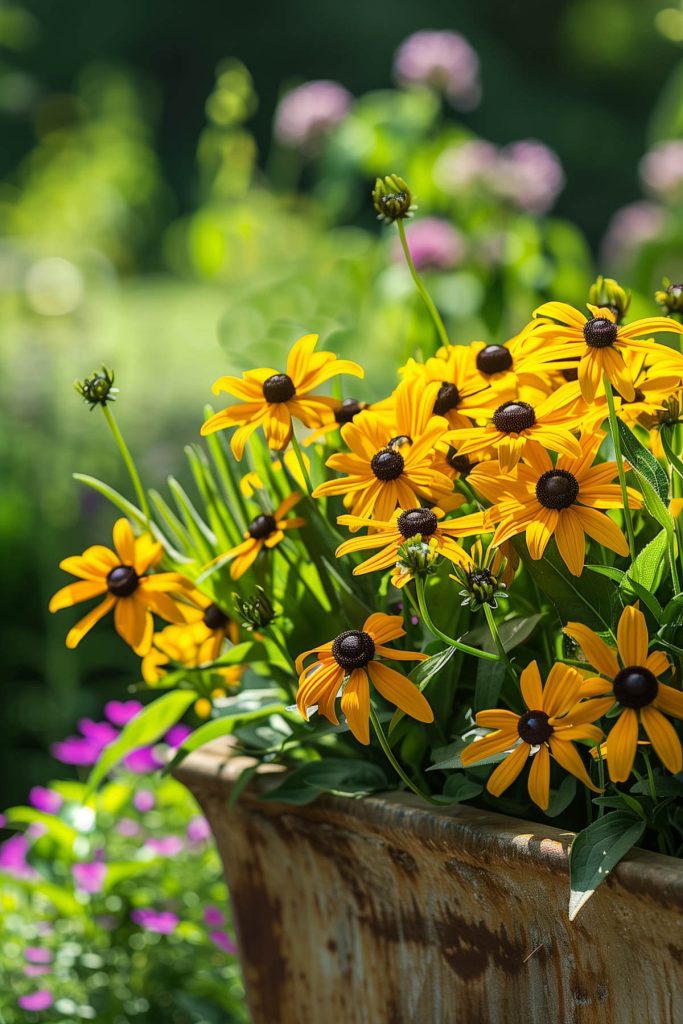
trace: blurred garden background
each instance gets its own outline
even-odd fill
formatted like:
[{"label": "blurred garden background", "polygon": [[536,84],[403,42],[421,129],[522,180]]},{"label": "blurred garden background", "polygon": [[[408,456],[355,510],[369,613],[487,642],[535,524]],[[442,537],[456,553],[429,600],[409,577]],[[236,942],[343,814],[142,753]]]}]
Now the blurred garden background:
[{"label": "blurred garden background", "polygon": [[[376,222],[369,197],[375,175],[396,172],[408,180],[420,207],[407,233],[412,252],[445,316],[453,340],[505,341],[546,297],[582,304],[596,272],[617,276],[634,290],[633,315],[652,313],[652,293],[664,277],[683,279],[683,6],[654,0],[559,0],[554,4],[502,0],[327,4],[242,5],[154,1],[133,5],[38,0],[0,5],[0,503],[2,714],[0,718],[0,807],[23,802],[29,790],[54,778],[78,779],[78,755],[56,759],[54,746],[82,722],[101,721],[105,702],[137,699],[138,661],[106,624],[74,653],[64,648],[65,621],[47,614],[48,597],[64,582],[58,560],[110,535],[112,511],[96,492],[72,479],[73,471],[100,476],[128,494],[128,483],[99,411],[88,411],[72,384],[103,364],[114,368],[120,393],[115,411],[149,485],[164,491],[169,473],[191,488],[181,448],[196,441],[214,378],[253,365],[278,363],[277,354],[306,330],[322,334],[326,347],[363,361],[370,381],[416,347],[430,327],[390,233]],[[130,986],[113,1011],[98,1011],[97,1020],[239,1020],[237,981],[225,982],[222,999],[198,979],[175,1017]],[[149,830],[184,833],[197,810],[167,791]],[[157,949],[160,969],[188,974],[181,958],[210,939],[199,908],[167,964]],[[204,879],[219,875],[215,854],[201,846]],[[23,1017],[2,1006],[0,1020],[44,1019],[30,1002]],[[89,994],[59,1019],[88,1017]],[[146,931],[150,943],[165,935],[162,927]],[[210,947],[228,956],[225,938]],[[188,880],[200,862],[189,857]]]}]

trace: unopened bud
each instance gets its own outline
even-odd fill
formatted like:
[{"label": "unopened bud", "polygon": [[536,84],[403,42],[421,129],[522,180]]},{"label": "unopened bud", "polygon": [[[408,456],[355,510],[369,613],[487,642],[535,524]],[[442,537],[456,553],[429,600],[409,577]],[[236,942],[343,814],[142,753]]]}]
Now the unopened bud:
[{"label": "unopened bud", "polygon": [[589,289],[588,300],[590,304],[603,308],[608,308],[616,315],[617,323],[621,321],[627,312],[631,301],[631,293],[625,290],[615,279],[604,277],[600,275]]},{"label": "unopened bud", "polygon": [[114,372],[103,366],[101,372],[94,371],[92,376],[81,381],[74,382],[74,387],[84,400],[89,403],[91,411],[97,405],[105,406],[110,402],[115,402],[119,389],[114,387]]},{"label": "unopened bud", "polygon": [[379,219],[391,224],[397,220],[411,217],[416,207],[412,202],[411,192],[406,182],[397,175],[389,175],[382,178],[377,178],[372,194],[373,205]]}]

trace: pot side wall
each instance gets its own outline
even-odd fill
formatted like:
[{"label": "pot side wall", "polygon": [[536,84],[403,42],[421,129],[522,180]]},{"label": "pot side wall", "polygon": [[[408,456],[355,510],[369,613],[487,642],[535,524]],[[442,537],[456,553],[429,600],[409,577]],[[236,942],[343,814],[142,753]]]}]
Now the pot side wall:
[{"label": "pot side wall", "polygon": [[571,924],[567,916],[568,883],[567,834],[551,828],[461,806],[435,812],[404,795],[358,800],[327,798],[305,808],[269,804],[246,792],[233,809],[226,806],[236,766],[225,759],[224,748],[204,750],[187,759],[177,773],[202,805],[218,843],[230,890],[250,1010],[255,1024],[681,1024],[683,1020],[683,867],[679,860],[638,851],[620,865]]}]

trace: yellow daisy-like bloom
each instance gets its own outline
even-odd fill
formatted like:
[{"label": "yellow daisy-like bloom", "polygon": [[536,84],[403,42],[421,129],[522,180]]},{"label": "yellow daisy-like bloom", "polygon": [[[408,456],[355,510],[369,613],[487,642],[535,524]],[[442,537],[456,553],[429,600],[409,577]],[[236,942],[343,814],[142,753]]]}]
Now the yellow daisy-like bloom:
[{"label": "yellow daisy-like bloom", "polygon": [[649,640],[645,617],[637,606],[627,606],[622,612],[617,629],[617,654],[594,631],[581,623],[569,622],[563,630],[579,644],[587,661],[605,678],[593,677],[582,684],[582,696],[604,698],[595,702],[607,710],[616,702],[621,711],[606,740],[609,776],[613,782],[625,782],[631,773],[637,748],[640,722],[664,766],[674,774],[683,770],[683,750],[678,735],[663,713],[683,720],[683,692],[661,682],[660,677],[670,669],[669,658],[660,651],[648,652]]},{"label": "yellow daisy-like bloom", "polygon": [[310,428],[317,428],[334,421],[334,414],[329,399],[308,396],[310,392],[324,382],[335,376],[346,373],[362,378],[365,372],[356,362],[338,359],[332,352],[313,352],[319,336],[306,334],[296,342],[289,354],[285,373],[272,368],[263,368],[245,372],[242,377],[224,376],[215,381],[212,390],[214,394],[224,391],[242,400],[244,404],[229,407],[209,418],[202,426],[201,433],[206,435],[225,428],[240,425],[231,438],[231,448],[236,459],[241,459],[247,440],[258,426],[262,426],[270,449],[283,450],[292,437],[292,417],[298,419]]},{"label": "yellow daisy-like bloom", "polygon": [[54,612],[95,597],[106,595],[104,600],[73,626],[67,635],[66,646],[71,649],[75,648],[88,631],[113,608],[115,630],[142,657],[150,650],[154,629],[153,612],[169,622],[182,623],[185,617],[171,596],[194,591],[194,583],[175,572],[149,574],[148,570],[159,562],[162,556],[162,547],[147,533],[136,538],[127,519],[121,518],[115,524],[113,530],[114,551],[101,545],[91,546],[79,556],[71,556],[60,562],[60,567],[78,578],[78,582],[69,584],[58,591],[50,600],[49,611]]},{"label": "yellow daisy-like bloom", "polygon": [[547,448],[570,457],[580,457],[581,451],[578,441],[571,431],[578,428],[580,421],[580,413],[577,409],[577,388],[571,384],[567,384],[535,406],[520,399],[509,400],[499,405],[493,413],[491,422],[484,428],[472,427],[450,431],[443,439],[454,446],[460,456],[493,452],[497,458],[502,472],[512,474],[528,445]]},{"label": "yellow daisy-like bloom", "polygon": [[[142,660],[141,669],[143,679],[151,686],[155,686],[167,672],[171,663],[192,668],[197,668],[211,663],[216,657],[206,658],[208,646],[200,631],[195,628],[202,623],[195,623],[183,625],[170,625],[154,635],[152,647]],[[246,667],[240,665],[218,666],[212,672],[221,679],[223,685],[228,688],[237,685]],[[215,631],[211,630],[211,641]],[[210,604],[209,608],[218,607]]]},{"label": "yellow daisy-like bloom", "polygon": [[669,318],[661,317],[645,318],[624,326],[617,325],[615,312],[610,308],[587,305],[592,314],[591,319],[565,302],[547,302],[534,311],[534,320],[528,327],[524,338],[527,343],[541,340],[547,343],[545,354],[548,359],[579,357],[578,378],[584,399],[592,403],[605,374],[616,390],[628,401],[634,401],[635,389],[632,375],[624,358],[624,352],[641,351],[649,365],[657,365],[663,373],[670,369],[674,372],[683,368],[683,356],[647,338],[652,332],[665,332],[683,334],[683,326]]},{"label": "yellow daisy-like bloom", "polygon": [[244,534],[244,541],[218,556],[208,565],[221,565],[231,562],[230,574],[232,579],[238,579],[249,569],[263,548],[272,549],[284,539],[284,531],[305,526],[306,520],[296,517],[289,519],[284,518],[301,499],[302,495],[297,491],[285,498],[273,514],[259,514],[252,520]]},{"label": "yellow daisy-like bloom", "polygon": [[498,765],[489,778],[487,788],[492,795],[499,796],[517,779],[529,757],[533,758],[528,780],[528,791],[531,799],[544,811],[549,805],[550,754],[566,770],[594,792],[600,792],[590,778],[573,741],[587,739],[597,743],[602,739],[603,731],[592,723],[603,713],[604,701],[579,701],[583,677],[572,667],[559,663],[553,666],[543,687],[537,663],[533,661],[521,672],[520,683],[521,691],[527,710],[522,716],[508,710],[487,710],[476,713],[476,725],[496,730],[483,738],[473,742],[461,752],[462,766],[474,764],[492,755],[510,750],[508,756]]},{"label": "yellow daisy-like bloom", "polygon": [[374,515],[379,521],[387,521],[396,507],[413,508],[419,506],[419,496],[436,503],[452,494],[452,481],[435,467],[436,446],[447,428],[446,420],[432,413],[438,383],[420,389],[408,380],[396,390],[395,417],[391,434],[385,419],[368,412],[361,413],[354,422],[342,428],[342,436],[351,451],[332,455],[325,465],[348,475],[321,484],[312,492],[315,498],[332,495],[344,495],[344,503],[357,518],[364,519]]},{"label": "yellow daisy-like bloom", "polygon": [[[445,556],[455,563],[461,565],[471,565],[472,561],[467,552],[454,539],[480,533],[484,528],[484,515],[480,513],[444,520],[444,512],[438,508],[417,508],[396,509],[389,521],[368,520],[350,515],[339,516],[336,522],[356,530],[366,525],[373,531],[366,536],[352,538],[342,543],[336,550],[337,557],[356,551],[382,548],[379,552],[354,568],[353,575],[359,575],[375,571],[381,571],[396,565],[400,546],[420,535],[423,542],[428,543],[434,540],[436,552]],[[410,573],[400,572],[397,577],[402,587],[412,577]]]},{"label": "yellow daisy-like bloom", "polygon": [[[432,723],[434,716],[428,702],[416,685],[405,676],[376,659],[380,657],[389,660],[425,660],[427,656],[418,652],[395,650],[384,645],[405,635],[402,617],[373,612],[366,620],[361,630],[346,630],[333,640],[303,653],[296,660],[296,670],[300,673],[297,704],[300,713],[307,721],[310,710],[314,707],[334,725],[339,724],[335,708],[336,700],[346,678],[341,697],[341,709],[354,736],[360,743],[369,744],[370,682],[382,696],[412,718],[425,723]],[[315,662],[304,668],[304,661],[311,653],[318,656]]]},{"label": "yellow daisy-like bloom", "polygon": [[447,348],[443,347],[423,364],[411,359],[399,370],[403,382],[412,382],[413,388],[430,384],[438,384],[433,401],[432,414],[445,417],[452,428],[470,426],[472,420],[485,416],[499,403],[498,391],[488,386],[477,370],[475,355],[469,346],[452,345]]},{"label": "yellow daisy-like bloom", "polygon": [[486,343],[482,341],[471,342],[470,347],[482,386],[490,385],[500,396],[500,401],[520,398],[534,405],[539,403],[551,393],[556,376],[556,371],[572,365],[572,361],[560,359],[546,360],[542,345],[533,350],[525,342],[525,334],[520,334],[502,345]]},{"label": "yellow daisy-like bloom", "polygon": [[[578,459],[560,456],[554,466],[548,453],[541,449],[526,449],[524,462],[519,463],[515,476],[503,474],[496,462],[480,463],[467,479],[488,500],[496,502],[486,513],[488,523],[498,523],[492,542],[497,545],[524,531],[531,558],[541,559],[551,536],[555,536],[559,554],[573,575],[581,576],[585,559],[586,535],[619,554],[628,555],[627,541],[618,525],[600,510],[623,508],[620,486],[610,483],[617,475],[616,462],[592,464],[604,435],[595,433],[581,439],[581,455]],[[642,497],[633,488],[627,488],[629,508],[642,507]]]},{"label": "yellow daisy-like bloom", "polygon": [[[620,419],[631,426],[638,425],[650,430],[658,423],[660,414],[664,411],[667,401],[676,395],[679,390],[683,376],[683,365],[679,374],[673,374],[670,370],[663,372],[658,364],[649,367],[644,365],[644,353],[637,353],[634,359],[626,359],[633,379],[635,392],[633,400],[628,400],[620,394],[614,393],[615,408]],[[594,405],[596,422],[603,422],[608,416],[606,396],[597,397]]]}]

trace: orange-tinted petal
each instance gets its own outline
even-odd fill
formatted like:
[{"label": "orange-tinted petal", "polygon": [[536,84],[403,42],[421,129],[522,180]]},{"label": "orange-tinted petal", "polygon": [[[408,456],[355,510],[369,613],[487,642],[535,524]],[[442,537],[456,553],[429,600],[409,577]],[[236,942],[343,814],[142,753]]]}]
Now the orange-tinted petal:
[{"label": "orange-tinted petal", "polygon": [[114,605],[116,600],[113,595],[108,595],[101,603],[91,610],[69,630],[66,639],[66,646],[70,649],[75,649],[85,635]]},{"label": "orange-tinted petal", "polygon": [[530,747],[522,741],[508,756],[505,760],[498,765],[488,780],[487,789],[492,795],[499,796],[514,782],[522,770],[529,756]]},{"label": "orange-tinted petal", "polygon": [[660,682],[658,686],[657,696],[655,700],[655,706],[668,714],[678,718],[683,719],[683,692]]},{"label": "orange-tinted petal", "polygon": [[554,758],[564,769],[577,778],[586,786],[594,792],[602,792],[592,781],[577,750],[571,742],[566,741],[559,736],[553,734],[550,738],[550,747]]},{"label": "orange-tinted petal", "polygon": [[640,718],[644,728],[657,754],[664,765],[671,773],[676,774],[683,770],[683,751],[679,737],[670,722],[655,707],[647,706],[641,709]]},{"label": "orange-tinted petal", "polygon": [[618,649],[624,666],[643,666],[648,656],[648,631],[644,615],[636,606],[632,605],[623,609],[617,628],[617,635]]},{"label": "orange-tinted petal", "polygon": [[619,667],[616,655],[612,649],[590,628],[580,623],[570,621],[564,628],[564,632],[577,642],[584,653],[586,660],[602,674],[612,679],[619,673]]},{"label": "orange-tinted petal", "polygon": [[610,778],[613,782],[623,782],[627,780],[631,772],[636,753],[638,732],[638,720],[636,712],[632,709],[626,708],[621,714],[612,728],[606,740],[608,766]]},{"label": "orange-tinted petal", "polygon": [[341,700],[341,707],[351,731],[355,737],[360,743],[368,745],[370,741],[369,732],[369,722],[370,706],[368,677],[365,669],[356,669],[351,674],[344,688]]},{"label": "orange-tinted petal", "polygon": [[384,698],[399,708],[406,714],[419,721],[428,723],[434,720],[433,712],[427,700],[417,686],[403,675],[385,665],[375,661],[370,661],[367,670],[375,687]]},{"label": "orange-tinted petal", "polygon": [[107,583],[102,580],[84,580],[69,584],[62,588],[54,594],[49,603],[49,611],[54,612],[103,594],[107,591]]},{"label": "orange-tinted petal", "polygon": [[528,791],[531,798],[542,810],[547,809],[549,801],[550,761],[548,749],[543,743],[533,758],[528,780]]},{"label": "orange-tinted petal", "polygon": [[526,705],[529,710],[542,710],[543,706],[543,695],[542,684],[537,662],[534,659],[522,672],[520,678],[520,684],[522,695]]}]

